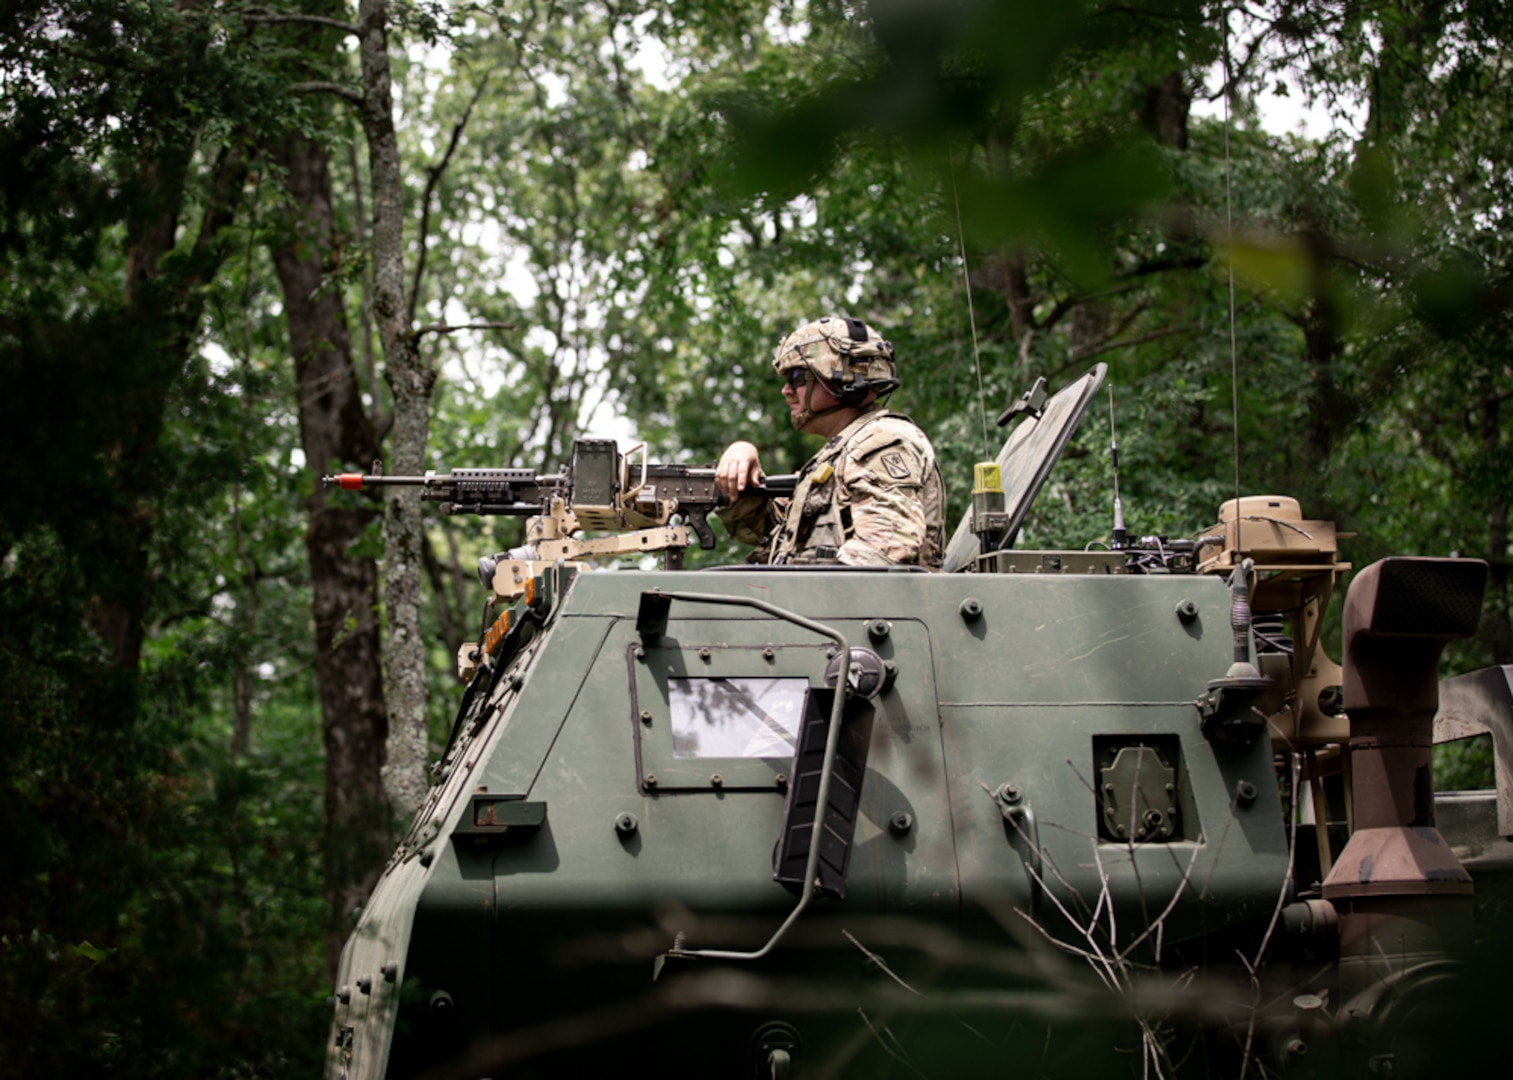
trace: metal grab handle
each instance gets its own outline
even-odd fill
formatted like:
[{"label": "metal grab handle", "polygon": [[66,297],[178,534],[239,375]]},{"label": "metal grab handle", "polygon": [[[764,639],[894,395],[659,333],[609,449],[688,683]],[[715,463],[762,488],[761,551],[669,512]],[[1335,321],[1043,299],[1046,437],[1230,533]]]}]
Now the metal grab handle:
[{"label": "metal grab handle", "polygon": [[[770,952],[807,907],[815,893],[821,845],[812,841],[806,862],[803,888],[796,906],[763,947],[753,952],[700,949],[682,949],[675,944],[665,955],[670,957],[735,960],[757,960]],[[794,624],[835,641],[840,649],[839,656],[850,656],[850,648],[844,635],[837,630],[763,601],[744,596],[647,590],[642,596],[684,602],[750,607]],[[817,797],[818,807],[813,836],[822,834],[846,697],[844,689],[838,686],[834,694]]]}]

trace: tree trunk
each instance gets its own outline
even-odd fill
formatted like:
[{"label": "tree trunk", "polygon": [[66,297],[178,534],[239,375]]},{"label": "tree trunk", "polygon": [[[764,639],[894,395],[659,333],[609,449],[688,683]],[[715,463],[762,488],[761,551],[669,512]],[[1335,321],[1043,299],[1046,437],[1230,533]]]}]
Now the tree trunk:
[{"label": "tree trunk", "polygon": [[1188,150],[1188,124],[1192,95],[1187,89],[1181,71],[1171,71],[1160,83],[1146,87],[1141,118],[1146,128],[1160,144],[1182,151]]},{"label": "tree trunk", "polygon": [[1092,355],[1100,345],[1104,344],[1109,338],[1110,312],[1108,302],[1098,298],[1089,298],[1076,305],[1072,312],[1068,336],[1068,359],[1079,361],[1086,356]]},{"label": "tree trunk", "polygon": [[[377,567],[374,558],[347,554],[376,514],[376,509],[329,506],[326,491],[317,483],[306,502],[310,521],[305,540],[312,582],[317,678],[322,711],[325,754],[325,894],[328,910],[326,948],[333,970],[348,929],[347,914],[366,899],[390,849],[389,812],[381,777],[388,724],[382,689],[382,653],[377,607]],[[319,287],[334,242],[329,166],[325,148],[303,136],[291,133],[272,155],[287,172],[287,188],[299,209],[272,255],[282,287],[296,374],[301,442],[311,472],[353,463],[363,467],[377,455],[377,440],[362,404],[340,292]]]},{"label": "tree trunk", "polygon": [[[436,374],[423,363],[407,312],[403,238],[403,192],[394,122],[384,0],[360,0],[358,19],[363,96],[361,115],[368,146],[373,210],[372,250],[374,315],[385,360],[385,376],[394,395],[394,418],[389,471],[398,475],[424,472],[424,452],[428,434],[430,394]],[[426,793],[426,694],[419,612],[422,565],[422,521],[418,489],[408,488],[385,497],[385,609],[388,622],[387,693],[390,720],[384,782],[394,814],[406,818],[418,808]]]},{"label": "tree trunk", "polygon": [[1027,264],[1022,250],[1006,250],[1002,253],[1004,269],[1003,289],[1007,306],[1010,314],[1012,330],[1016,343],[1034,326],[1034,299],[1029,288]]},{"label": "tree trunk", "polygon": [[110,648],[110,665],[120,672],[136,673],[145,636],[144,619],[151,582],[148,552],[155,526],[151,499],[159,488],[158,445],[169,395],[181,376],[195,340],[204,304],[204,288],[225,258],[222,235],[240,204],[248,164],[235,141],[222,149],[213,166],[209,196],[194,242],[183,249],[183,259],[168,259],[177,247],[187,172],[194,153],[194,141],[186,138],[168,144],[136,173],[135,188],[141,193],[126,221],[124,301],[127,309],[120,331],[138,338],[134,350],[139,359],[128,397],[122,403],[117,437],[105,450],[115,501],[98,509],[94,531],[111,572],[95,575],[99,587],[84,605],[87,620]]},{"label": "tree trunk", "polygon": [[1304,395],[1307,412],[1287,488],[1299,501],[1308,517],[1337,517],[1339,509],[1330,501],[1328,476],[1333,460],[1336,437],[1353,423],[1358,413],[1358,402],[1347,386],[1341,384],[1339,360],[1345,349],[1341,316],[1328,280],[1328,269],[1338,256],[1332,241],[1323,227],[1309,225],[1299,234],[1309,253],[1311,299],[1297,321],[1304,337],[1305,363],[1310,383]]},{"label": "tree trunk", "polygon": [[[1513,664],[1513,622],[1509,608],[1509,550],[1510,534],[1509,505],[1504,493],[1506,485],[1490,484],[1489,540],[1487,555],[1489,566],[1487,635],[1495,664]],[[1488,462],[1506,461],[1505,439],[1500,420],[1501,395],[1490,385],[1484,392],[1481,404],[1481,431],[1484,460]]]}]

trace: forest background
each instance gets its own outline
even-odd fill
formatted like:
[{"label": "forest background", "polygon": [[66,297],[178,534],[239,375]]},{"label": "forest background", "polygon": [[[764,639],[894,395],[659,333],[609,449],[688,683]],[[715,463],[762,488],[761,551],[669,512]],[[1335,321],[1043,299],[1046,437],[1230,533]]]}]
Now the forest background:
[{"label": "forest background", "polygon": [[[487,464],[556,469],[580,434],[644,438],[654,459],[709,463],[732,437],[752,438],[770,463],[802,461],[808,444],[790,430],[766,360],[781,334],[824,311],[862,316],[895,342],[905,386],[893,400],[932,433],[958,513],[996,414],[1041,374],[1058,387],[1096,361],[1108,362],[1117,408],[1123,502],[1132,533],[1183,536],[1212,521],[1239,481],[1246,492],[1284,492],[1357,534],[1345,555],[1359,567],[1390,553],[1478,555],[1493,567],[1481,633],[1449,651],[1447,671],[1513,661],[1508,582],[1513,331],[1511,9],[1489,0],[1208,3],[642,0],[404,3],[25,0],[0,5],[0,643],[0,1063],[29,1075],[252,1076],[313,1073],[323,1054],[331,962],[418,791],[457,696],[451,658],[479,615],[474,559],[519,542],[519,522],[423,518],[414,502],[324,492],[318,475],[383,459],[391,473]],[[1079,546],[1107,536],[1112,512],[1107,420],[1090,415],[1027,523],[1021,544]],[[1265,132],[1256,114],[1263,96],[1288,95],[1336,122],[1314,136]],[[1440,762],[1442,783],[1486,784],[1485,748]]]}]

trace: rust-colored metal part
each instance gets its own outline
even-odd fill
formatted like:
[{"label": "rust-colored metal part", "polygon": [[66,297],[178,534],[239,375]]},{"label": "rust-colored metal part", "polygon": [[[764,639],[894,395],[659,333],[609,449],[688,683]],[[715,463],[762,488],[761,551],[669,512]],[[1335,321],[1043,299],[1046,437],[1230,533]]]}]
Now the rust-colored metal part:
[{"label": "rust-colored metal part", "polygon": [[1476,631],[1487,570],[1486,564],[1472,559],[1390,558],[1365,567],[1352,584],[1345,603],[1343,704],[1349,717],[1354,832],[1325,881],[1322,894],[1339,910],[1341,935],[1341,988],[1347,998],[1369,992],[1380,980],[1428,958],[1458,952],[1469,940],[1473,886],[1469,876],[1435,826],[1431,759],[1434,717],[1438,704],[1437,664],[1445,643]]},{"label": "rust-colored metal part", "polygon": [[1513,839],[1513,665],[1503,665],[1443,680],[1440,686],[1439,709],[1434,722],[1434,740],[1438,743],[1484,734],[1490,735],[1494,745],[1498,836]]}]

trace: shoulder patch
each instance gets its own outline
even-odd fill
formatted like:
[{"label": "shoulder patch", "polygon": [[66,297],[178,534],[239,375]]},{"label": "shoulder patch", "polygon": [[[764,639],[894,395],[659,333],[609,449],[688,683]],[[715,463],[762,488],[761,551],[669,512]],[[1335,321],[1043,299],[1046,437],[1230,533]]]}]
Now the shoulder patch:
[{"label": "shoulder patch", "polygon": [[881,461],[888,474],[895,479],[903,480],[911,478],[911,472],[901,453],[895,450],[883,454]]}]

